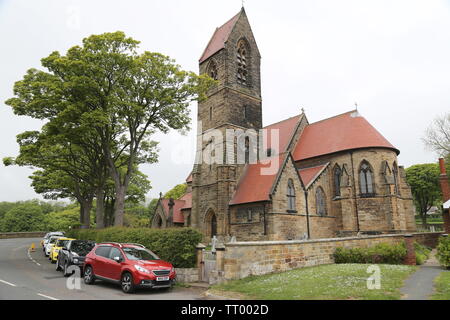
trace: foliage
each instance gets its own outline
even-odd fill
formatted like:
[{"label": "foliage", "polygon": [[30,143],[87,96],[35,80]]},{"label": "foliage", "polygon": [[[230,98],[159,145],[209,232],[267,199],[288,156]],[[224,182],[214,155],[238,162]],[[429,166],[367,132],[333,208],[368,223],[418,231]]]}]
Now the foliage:
[{"label": "foliage", "polygon": [[79,215],[79,207],[74,207],[72,208],[57,212],[52,212],[45,215],[45,219],[46,231],[67,231],[71,228],[77,228],[81,226]]},{"label": "foliage", "polygon": [[[41,131],[28,131],[18,136],[18,142],[21,148],[19,158],[4,158],[4,165],[18,164],[37,167],[41,169],[35,176],[35,187],[39,185],[40,190],[54,197],[73,196],[79,200],[84,224],[88,223],[92,199],[103,200],[107,176],[114,182],[114,224],[122,226],[125,201],[134,174],[141,163],[153,163],[157,161],[157,142],[151,140],[151,136],[158,131],[166,133],[171,129],[184,131],[189,130],[189,106],[191,102],[205,97],[205,92],[214,82],[210,77],[185,71],[170,58],[161,54],[147,51],[138,54],[139,41],[126,37],[123,31],[90,36],[84,39],[82,45],[71,47],[64,56],[56,51],[40,61],[46,70],[29,69],[21,81],[14,84],[14,97],[5,102],[11,106],[15,114],[28,116],[47,121]],[[103,205],[102,201],[97,207],[100,212]]]},{"label": "foliage", "polygon": [[405,257],[406,257],[407,251],[404,243],[396,245],[392,245],[385,243],[381,243],[372,247],[366,248],[344,248],[340,247],[336,248],[334,255],[335,263],[368,263],[397,264],[402,264]]},{"label": "foliage", "polygon": [[6,213],[0,223],[0,232],[16,232],[39,231],[45,231],[45,222],[44,220],[45,214],[38,202],[27,202],[14,207]]},{"label": "foliage", "polygon": [[177,185],[170,190],[164,194],[163,198],[168,198],[179,199],[185,194],[187,189],[187,185],[186,183],[182,183]]},{"label": "foliage", "polygon": [[103,229],[85,229],[71,230],[67,235],[78,239],[91,240],[98,243],[107,241],[139,243],[156,253],[162,259],[171,262],[175,267],[182,268],[187,268],[194,267],[196,262],[196,245],[201,241],[202,237],[201,233],[196,230],[189,228],[155,229],[145,228],[133,228],[114,227]]},{"label": "foliage", "polygon": [[426,212],[435,204],[439,201],[441,194],[439,183],[439,178],[440,172],[438,164],[417,164],[419,165],[414,165],[406,169],[406,179],[411,189],[414,201],[419,214],[422,219],[422,223],[425,227],[427,217]]},{"label": "foliage", "polygon": [[448,236],[446,237],[441,237],[438,244],[437,249],[437,257],[440,263],[443,267],[450,268],[450,237]]},{"label": "foliage", "polygon": [[432,297],[433,300],[450,300],[450,272],[441,272],[439,276],[434,280],[435,284],[435,293]]},{"label": "foliage", "polygon": [[218,295],[241,299],[272,300],[339,300],[343,299],[374,300],[382,300],[401,299],[400,289],[403,285],[404,280],[418,267],[401,265],[378,265],[382,276],[381,290],[368,290],[367,285],[367,280],[370,275],[367,264],[331,264],[312,267],[307,267],[280,273],[269,274],[260,276],[251,276],[243,279],[226,282],[212,287],[212,294],[216,291]]},{"label": "foliage", "polygon": [[414,244],[416,259],[416,263],[417,265],[421,265],[429,258],[431,251],[431,249],[417,242],[414,243]]}]

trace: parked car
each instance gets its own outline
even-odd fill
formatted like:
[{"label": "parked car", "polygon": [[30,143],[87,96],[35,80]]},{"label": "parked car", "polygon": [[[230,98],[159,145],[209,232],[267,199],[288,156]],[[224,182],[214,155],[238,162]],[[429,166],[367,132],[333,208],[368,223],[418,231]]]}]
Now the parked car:
[{"label": "parked car", "polygon": [[50,251],[49,258],[49,259],[52,263],[56,263],[58,256],[58,254],[62,247],[66,245],[67,242],[71,240],[76,240],[72,238],[60,237],[59,237],[56,242],[52,247]]},{"label": "parked car", "polygon": [[41,241],[41,245],[43,249],[44,253],[45,251],[45,247],[49,240],[51,236],[64,236],[64,232],[59,232],[60,231],[56,232],[51,232],[47,233]]},{"label": "parked car", "polygon": [[62,269],[64,276],[68,276],[71,274],[70,269],[71,266],[76,266],[80,268],[81,274],[83,273],[83,267],[86,255],[95,247],[95,242],[83,240],[69,240],[61,249],[59,252],[56,264],[56,270],[60,271]]},{"label": "parked car", "polygon": [[176,282],[176,273],[174,268],[171,263],[162,260],[155,254],[141,245],[137,244],[123,243],[99,243],[94,248],[86,257],[84,265],[84,282],[87,284],[93,284],[96,279],[113,282],[121,285],[123,292],[130,293],[139,288],[169,288]]},{"label": "parked car", "polygon": [[44,252],[46,257],[49,257],[51,250],[53,246],[60,237],[61,239],[61,236],[50,236],[46,243],[44,247]]}]

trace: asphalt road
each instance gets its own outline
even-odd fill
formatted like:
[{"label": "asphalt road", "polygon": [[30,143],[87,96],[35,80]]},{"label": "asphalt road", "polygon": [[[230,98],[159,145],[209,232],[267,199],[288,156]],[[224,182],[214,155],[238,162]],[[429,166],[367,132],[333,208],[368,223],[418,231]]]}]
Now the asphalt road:
[{"label": "asphalt road", "polygon": [[[147,289],[142,289],[133,294],[126,294],[122,292],[120,286],[97,280],[94,285],[85,285],[82,278],[78,281],[73,277],[65,278],[45,256],[39,244],[41,239],[20,239],[0,239],[0,300],[7,300],[11,299],[28,300],[150,300],[195,300],[202,299],[201,294],[204,290],[200,288],[173,288],[169,290]],[[27,252],[32,242],[36,247],[35,252]]]}]

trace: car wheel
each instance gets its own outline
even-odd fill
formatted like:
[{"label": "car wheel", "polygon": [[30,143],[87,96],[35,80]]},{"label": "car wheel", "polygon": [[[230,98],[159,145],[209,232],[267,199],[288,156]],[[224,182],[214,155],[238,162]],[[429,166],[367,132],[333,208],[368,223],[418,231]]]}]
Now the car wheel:
[{"label": "car wheel", "polygon": [[59,264],[59,259],[57,259],[56,264],[56,271],[61,271],[61,268]]},{"label": "car wheel", "polygon": [[134,287],[133,278],[131,274],[127,272],[123,274],[121,278],[121,286],[124,293],[130,293],[134,292]]},{"label": "car wheel", "polygon": [[93,270],[91,266],[87,266],[84,272],[84,280],[85,284],[93,284],[95,281],[95,276],[93,272]]}]

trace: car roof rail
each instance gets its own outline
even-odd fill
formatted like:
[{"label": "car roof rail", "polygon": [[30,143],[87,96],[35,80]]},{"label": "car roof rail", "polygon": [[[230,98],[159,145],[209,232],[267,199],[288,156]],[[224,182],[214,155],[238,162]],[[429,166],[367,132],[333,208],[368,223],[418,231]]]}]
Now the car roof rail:
[{"label": "car roof rail", "polygon": [[135,243],[123,243],[126,245],[133,245],[138,246],[144,248],[145,248],[145,246],[141,244]]},{"label": "car roof rail", "polygon": [[106,244],[119,245],[117,246],[122,247],[122,244],[121,243],[113,242],[99,242],[101,243],[97,243],[97,245],[102,245]]}]

